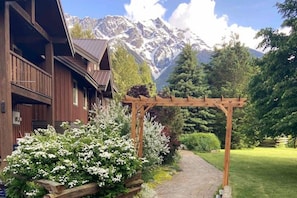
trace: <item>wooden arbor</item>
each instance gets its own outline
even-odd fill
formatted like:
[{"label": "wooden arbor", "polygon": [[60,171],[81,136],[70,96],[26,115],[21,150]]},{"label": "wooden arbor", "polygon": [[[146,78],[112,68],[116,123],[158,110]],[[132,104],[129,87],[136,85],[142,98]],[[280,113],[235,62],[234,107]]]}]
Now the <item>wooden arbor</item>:
[{"label": "wooden arbor", "polygon": [[228,185],[230,158],[231,137],[232,129],[232,124],[233,108],[239,107],[243,107],[246,102],[246,98],[197,98],[190,97],[186,98],[177,98],[173,97],[167,98],[162,98],[157,96],[153,98],[149,98],[142,96],[138,98],[131,97],[126,95],[122,103],[130,103],[132,106],[131,136],[135,143],[135,145],[138,151],[138,156],[142,158],[143,142],[143,126],[145,113],[154,106],[168,106],[191,107],[216,107],[220,109],[225,113],[227,120],[226,126],[225,147],[224,169],[223,178],[223,186]]}]

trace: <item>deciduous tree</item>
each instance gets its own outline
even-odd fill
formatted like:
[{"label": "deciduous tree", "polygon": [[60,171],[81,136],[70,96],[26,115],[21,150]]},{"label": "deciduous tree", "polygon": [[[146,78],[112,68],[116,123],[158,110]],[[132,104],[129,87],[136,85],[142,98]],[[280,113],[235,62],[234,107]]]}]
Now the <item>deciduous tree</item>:
[{"label": "deciduous tree", "polygon": [[297,93],[297,45],[297,9],[295,0],[286,0],[282,3],[275,4],[282,15],[284,19],[282,26],[290,28],[290,34],[285,34],[271,28],[262,29],[257,35],[263,39],[260,46],[271,50],[265,56],[260,63],[260,71],[258,75],[254,77],[250,85],[251,99],[255,107],[256,115],[259,122],[260,132],[264,135],[277,136],[283,134],[290,134],[296,137],[297,119],[297,105],[296,101]]}]

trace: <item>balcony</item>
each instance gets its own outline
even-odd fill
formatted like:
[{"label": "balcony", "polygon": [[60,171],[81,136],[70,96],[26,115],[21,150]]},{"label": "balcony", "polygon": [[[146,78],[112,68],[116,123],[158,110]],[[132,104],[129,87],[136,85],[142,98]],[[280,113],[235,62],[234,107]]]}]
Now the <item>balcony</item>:
[{"label": "balcony", "polygon": [[51,104],[51,99],[52,95],[51,90],[51,82],[52,78],[50,74],[47,73],[43,70],[22,57],[15,53],[11,51],[10,54],[11,72],[11,76],[12,92],[26,98],[32,99],[36,103],[42,103]]}]

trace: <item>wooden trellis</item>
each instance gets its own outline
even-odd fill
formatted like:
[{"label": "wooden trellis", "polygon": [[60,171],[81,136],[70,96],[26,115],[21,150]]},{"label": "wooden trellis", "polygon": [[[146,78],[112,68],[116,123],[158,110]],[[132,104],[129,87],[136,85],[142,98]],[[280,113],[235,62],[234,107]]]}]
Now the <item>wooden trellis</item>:
[{"label": "wooden trellis", "polygon": [[131,136],[135,143],[135,145],[138,151],[138,156],[142,158],[143,152],[143,126],[145,113],[154,106],[168,106],[191,107],[214,107],[218,108],[222,110],[226,116],[227,121],[226,125],[225,148],[224,168],[223,181],[223,186],[229,185],[228,184],[229,171],[230,159],[231,135],[232,131],[232,124],[233,108],[239,108],[244,106],[246,102],[246,98],[197,98],[190,97],[184,98],[178,98],[174,97],[166,98],[158,97],[158,96],[151,98],[140,96],[137,98],[129,96],[125,96],[123,103],[130,103],[132,106]]}]

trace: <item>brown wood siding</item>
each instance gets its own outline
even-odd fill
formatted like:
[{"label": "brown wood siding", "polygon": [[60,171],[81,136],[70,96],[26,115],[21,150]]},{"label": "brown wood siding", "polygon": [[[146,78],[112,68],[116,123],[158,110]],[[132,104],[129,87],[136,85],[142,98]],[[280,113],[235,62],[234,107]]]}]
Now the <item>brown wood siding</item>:
[{"label": "brown wood siding", "polygon": [[71,117],[72,111],[72,106],[73,102],[72,95],[72,81],[71,72],[64,67],[60,64],[56,63],[55,72],[55,99],[56,109],[55,113],[56,121],[72,121],[72,115]]},{"label": "brown wood siding", "polygon": [[72,104],[73,108],[72,119],[72,121],[74,121],[78,119],[84,122],[85,123],[87,123],[88,119],[88,110],[83,108],[84,97],[83,96],[83,87],[80,86],[79,81],[78,84],[78,88],[79,86],[78,95],[78,105],[76,105]]},{"label": "brown wood siding", "polygon": [[33,120],[46,121],[47,119],[47,106],[45,105],[33,105],[32,108],[33,108],[32,115]]},{"label": "brown wood siding", "polygon": [[23,105],[17,104],[14,110],[20,112],[20,116],[22,119],[20,125],[13,125],[14,144],[16,144],[16,138],[24,137],[25,135],[25,133],[30,133],[33,131],[32,124],[32,105]]}]

